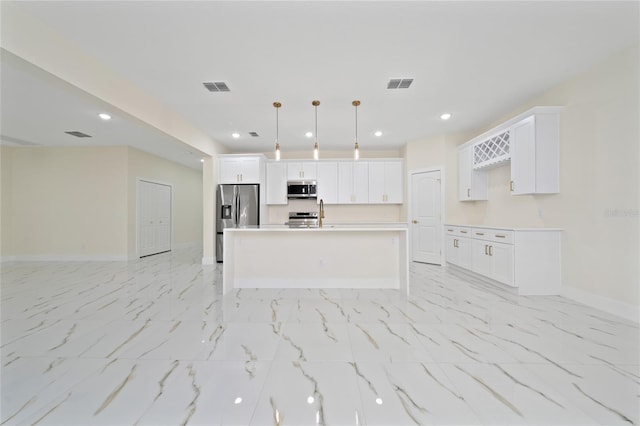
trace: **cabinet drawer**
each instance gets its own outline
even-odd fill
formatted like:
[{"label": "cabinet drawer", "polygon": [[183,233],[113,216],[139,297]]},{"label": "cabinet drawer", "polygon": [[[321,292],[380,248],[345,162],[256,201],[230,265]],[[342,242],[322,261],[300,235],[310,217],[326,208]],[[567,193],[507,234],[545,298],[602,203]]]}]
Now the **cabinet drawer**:
[{"label": "cabinet drawer", "polygon": [[472,230],[471,228],[463,227],[458,227],[457,230],[457,235],[461,236],[462,237],[472,237]]},{"label": "cabinet drawer", "polygon": [[453,226],[445,225],[445,231],[446,235],[458,235],[458,229],[460,228]]},{"label": "cabinet drawer", "polygon": [[502,243],[510,244],[514,244],[514,232],[507,230],[490,230],[489,229],[490,233],[489,233],[491,241]]},{"label": "cabinet drawer", "polygon": [[493,232],[494,230],[490,229],[480,228],[472,228],[471,231],[471,237],[475,239],[490,241],[492,241],[491,236],[492,238]]}]

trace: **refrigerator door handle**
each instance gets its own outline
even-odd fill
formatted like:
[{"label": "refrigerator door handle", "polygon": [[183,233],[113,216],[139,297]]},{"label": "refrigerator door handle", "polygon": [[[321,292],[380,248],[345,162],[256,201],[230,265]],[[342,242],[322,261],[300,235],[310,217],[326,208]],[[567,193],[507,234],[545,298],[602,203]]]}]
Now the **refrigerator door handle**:
[{"label": "refrigerator door handle", "polygon": [[240,200],[240,197],[238,193],[236,193],[235,203],[236,205],[235,214],[236,212],[235,222],[235,226],[238,227],[239,221]]}]

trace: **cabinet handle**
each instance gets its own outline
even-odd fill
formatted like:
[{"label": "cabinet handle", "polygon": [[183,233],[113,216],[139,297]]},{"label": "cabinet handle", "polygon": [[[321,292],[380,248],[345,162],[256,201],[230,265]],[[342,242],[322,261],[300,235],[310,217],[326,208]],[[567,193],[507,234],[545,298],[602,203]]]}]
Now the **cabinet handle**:
[{"label": "cabinet handle", "polygon": [[495,237],[498,238],[506,238],[506,237],[505,235],[495,234]]},{"label": "cabinet handle", "polygon": [[455,239],[453,241],[453,247],[456,248],[458,247],[457,242],[459,240]]},{"label": "cabinet handle", "polygon": [[447,229],[448,232],[453,232],[453,229]]},{"label": "cabinet handle", "polygon": [[470,197],[470,188],[468,188],[467,191],[467,197]]},{"label": "cabinet handle", "polygon": [[510,191],[514,191],[514,182],[512,179],[510,182]]},{"label": "cabinet handle", "polygon": [[488,255],[488,245],[485,245],[485,255]]},{"label": "cabinet handle", "polygon": [[489,252],[488,254],[490,255],[488,256],[492,256],[492,246],[488,246]]},{"label": "cabinet handle", "polygon": [[476,235],[484,236],[484,233],[476,232]]},{"label": "cabinet handle", "polygon": [[466,231],[462,231],[461,229],[460,233],[465,234],[468,232]]}]

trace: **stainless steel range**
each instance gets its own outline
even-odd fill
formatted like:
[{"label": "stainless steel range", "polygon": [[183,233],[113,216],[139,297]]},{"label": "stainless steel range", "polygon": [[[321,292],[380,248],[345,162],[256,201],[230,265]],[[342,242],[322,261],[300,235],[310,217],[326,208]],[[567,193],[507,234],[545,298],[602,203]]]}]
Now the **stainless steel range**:
[{"label": "stainless steel range", "polygon": [[319,220],[317,212],[289,212],[289,219],[286,224],[291,228],[317,228]]}]

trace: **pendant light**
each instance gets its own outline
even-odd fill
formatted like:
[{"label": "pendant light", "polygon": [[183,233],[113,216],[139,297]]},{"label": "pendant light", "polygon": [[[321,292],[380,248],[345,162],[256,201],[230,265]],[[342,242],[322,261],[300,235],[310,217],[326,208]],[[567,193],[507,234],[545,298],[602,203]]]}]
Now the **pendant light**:
[{"label": "pendant light", "polygon": [[360,104],[360,100],[355,100],[351,103],[355,108],[355,135],[354,156],[354,160],[358,160],[359,158],[359,153],[358,134],[357,132],[358,128],[358,123],[357,119],[358,115],[357,111]]},{"label": "pendant light", "polygon": [[319,159],[319,150],[317,132],[317,106],[320,105],[320,101],[316,100],[315,100],[311,102],[315,109],[315,139],[313,155],[314,159],[317,160]]},{"label": "pendant light", "polygon": [[279,127],[278,112],[280,107],[282,106],[280,102],[274,102],[273,105],[276,109],[276,129],[275,150],[275,157],[276,161],[279,161],[281,156],[280,150],[279,139]]}]

